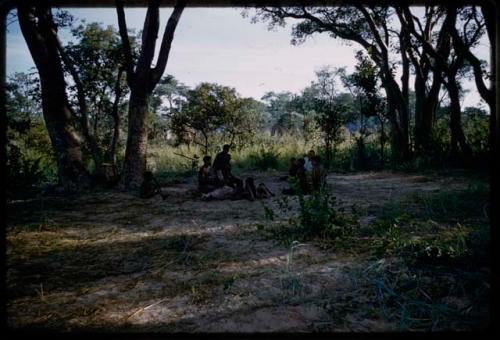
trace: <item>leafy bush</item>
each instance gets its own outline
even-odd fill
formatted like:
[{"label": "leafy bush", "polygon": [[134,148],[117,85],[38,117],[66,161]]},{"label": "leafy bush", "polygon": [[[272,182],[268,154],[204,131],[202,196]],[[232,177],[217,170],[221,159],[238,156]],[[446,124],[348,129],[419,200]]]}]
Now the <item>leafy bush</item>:
[{"label": "leafy bush", "polygon": [[7,174],[6,191],[8,199],[28,197],[36,192],[43,183],[48,182],[53,182],[57,180],[57,169],[54,155],[53,154],[51,142],[43,122],[26,119],[16,119],[12,117],[8,117],[6,154],[7,158],[6,165]]},{"label": "leafy bush", "polygon": [[37,186],[38,186],[46,180],[44,173],[40,166],[41,158],[31,159],[25,157],[22,153],[20,147],[13,143],[9,143],[7,147],[7,161],[6,165],[8,182],[6,181],[7,186],[6,191],[8,198],[20,198],[31,194],[36,191]]},{"label": "leafy bush", "polygon": [[264,170],[273,169],[277,169],[279,164],[279,151],[275,148],[270,148],[266,149],[263,147],[256,153],[250,154],[249,158],[252,163],[257,169]]},{"label": "leafy bush", "polygon": [[281,225],[277,228],[272,230],[273,235],[277,238],[285,241],[290,244],[293,240],[303,241],[312,239],[318,237],[325,239],[332,240],[349,237],[353,231],[353,225],[358,224],[355,219],[346,215],[335,209],[336,198],[330,195],[330,193],[324,188],[310,195],[306,196],[302,195],[296,186],[295,188],[299,193],[297,197],[298,207],[291,204],[291,198],[284,196],[276,200],[279,209],[278,213],[264,205],[266,219],[273,220],[279,217],[287,217],[287,225]]}]

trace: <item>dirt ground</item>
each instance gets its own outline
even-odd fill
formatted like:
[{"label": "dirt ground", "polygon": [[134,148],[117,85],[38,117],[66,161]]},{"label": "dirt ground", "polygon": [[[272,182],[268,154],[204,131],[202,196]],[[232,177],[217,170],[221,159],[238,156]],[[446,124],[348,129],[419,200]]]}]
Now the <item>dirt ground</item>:
[{"label": "dirt ground", "polygon": [[[116,191],[85,194],[78,197],[48,197],[9,204],[7,240],[7,308],[8,324],[12,329],[27,328],[51,329],[59,331],[90,330],[133,332],[309,332],[317,331],[366,332],[398,330],[399,325],[369,312],[374,302],[361,296],[363,271],[375,262],[366,254],[352,254],[331,249],[322,249],[313,242],[298,244],[291,259],[288,248],[265,235],[260,230],[265,223],[263,204],[277,205],[273,198],[262,201],[203,201],[193,196],[194,182],[190,181],[163,188],[169,195],[165,201],[158,197],[142,200],[132,195]],[[437,193],[442,190],[463,189],[469,184],[465,178],[399,174],[387,172],[367,172],[352,174],[332,174],[327,178],[330,188],[340,207],[350,208],[355,204],[362,212],[360,219],[361,226],[369,225],[383,206],[390,202],[396,202],[416,193]],[[279,173],[253,173],[257,183],[263,182],[277,195],[288,183],[277,180]]]}]

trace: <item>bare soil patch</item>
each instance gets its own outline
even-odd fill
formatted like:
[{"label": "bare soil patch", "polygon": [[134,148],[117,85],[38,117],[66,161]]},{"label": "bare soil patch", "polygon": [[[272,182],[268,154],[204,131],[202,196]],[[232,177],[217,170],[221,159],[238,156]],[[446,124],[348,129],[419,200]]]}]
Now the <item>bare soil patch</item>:
[{"label": "bare soil patch", "polygon": [[[52,329],[62,331],[99,329],[108,331],[143,332],[236,332],[387,331],[398,330],[399,324],[382,318],[372,310],[377,301],[368,292],[363,272],[376,262],[367,253],[353,254],[333,249],[321,249],[313,242],[304,243],[295,250],[291,267],[287,257],[290,249],[261,233],[258,226],[267,223],[261,201],[202,201],[193,195],[194,185],[191,181],[164,188],[169,195],[165,201],[158,197],[146,200],[119,191],[90,193],[71,197],[47,197],[9,204],[7,239],[7,308],[9,326],[15,329],[24,328]],[[384,172],[367,172],[354,174],[333,174],[328,177],[329,186],[340,207],[350,208],[354,205],[362,211],[360,221],[362,226],[368,226],[387,202],[397,202],[417,193],[438,193],[442,190],[464,190],[469,182],[461,177],[432,177]],[[257,183],[263,181],[278,197],[286,184],[265,173],[253,173]],[[469,329],[478,325],[443,323],[435,329]],[[271,198],[263,202],[271,207],[276,204]]]}]

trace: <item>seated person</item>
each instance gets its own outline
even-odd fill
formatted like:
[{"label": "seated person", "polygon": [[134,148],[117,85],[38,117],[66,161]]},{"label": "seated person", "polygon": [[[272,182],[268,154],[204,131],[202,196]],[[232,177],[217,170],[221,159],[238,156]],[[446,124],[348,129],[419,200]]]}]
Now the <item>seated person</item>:
[{"label": "seated person", "polygon": [[260,183],[257,187],[257,198],[268,198],[274,196],[275,196],[267,187],[264,183]]},{"label": "seated person", "polygon": [[243,189],[243,181],[240,179],[232,175],[231,170],[230,159],[231,161],[231,156],[229,153],[230,146],[226,144],[223,147],[223,151],[217,154],[213,163],[213,167],[215,172],[220,180],[224,181],[225,184],[233,188],[239,187],[237,188]]},{"label": "seated person", "polygon": [[250,200],[253,201],[256,199],[267,198],[273,196],[275,195],[268,189],[264,183],[260,183],[256,188],[255,186],[254,179],[250,177],[245,180],[245,188],[242,197]]},{"label": "seated person", "polygon": [[221,186],[222,183],[219,182],[215,173],[214,172],[211,162],[211,156],[208,155],[203,158],[203,164],[198,173],[198,188],[201,193],[207,193],[216,189]]},{"label": "seated person", "polygon": [[312,172],[311,174],[313,190],[316,191],[320,190],[325,184],[326,186],[326,178],[327,174],[325,169],[321,163],[321,160],[319,156],[315,156],[312,160]]},{"label": "seated person", "polygon": [[140,197],[143,198],[150,198],[158,194],[162,197],[164,201],[168,195],[162,193],[160,185],[154,177],[151,171],[146,171],[143,177],[143,181],[140,188]]},{"label": "seated person", "polygon": [[235,189],[232,188],[226,185],[223,186],[218,188],[214,190],[207,193],[202,193],[202,195],[201,199],[204,200],[210,200],[214,199],[219,200],[229,199],[233,198]]}]

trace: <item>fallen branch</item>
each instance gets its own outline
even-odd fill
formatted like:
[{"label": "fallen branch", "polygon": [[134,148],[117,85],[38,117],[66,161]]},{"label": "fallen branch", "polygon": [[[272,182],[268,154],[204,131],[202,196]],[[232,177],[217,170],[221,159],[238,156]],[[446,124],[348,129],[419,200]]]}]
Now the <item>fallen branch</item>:
[{"label": "fallen branch", "polygon": [[131,318],[139,313],[155,306],[167,300],[169,298],[165,298],[145,307],[140,308],[135,312],[131,314],[131,315],[127,317],[127,320]]}]

